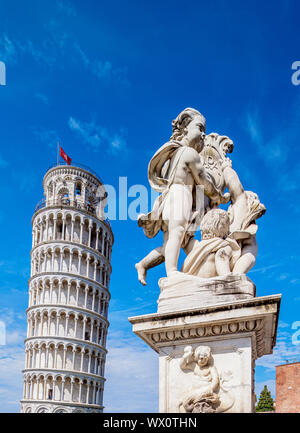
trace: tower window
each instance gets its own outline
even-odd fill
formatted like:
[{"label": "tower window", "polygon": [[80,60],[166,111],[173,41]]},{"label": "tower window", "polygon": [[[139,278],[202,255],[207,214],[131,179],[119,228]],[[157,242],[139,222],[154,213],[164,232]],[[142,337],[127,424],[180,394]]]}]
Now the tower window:
[{"label": "tower window", "polygon": [[48,399],[51,400],[52,400],[53,396],[53,391],[54,390],[50,389],[48,391]]},{"label": "tower window", "polygon": [[67,192],[66,195],[65,193],[62,197],[62,203],[65,204],[70,204],[69,196]]},{"label": "tower window", "polygon": [[75,194],[80,196],[81,194],[81,184],[79,183],[76,184]]},{"label": "tower window", "polygon": [[63,204],[70,204],[69,196],[69,192],[67,188],[62,188],[58,194],[58,200]]},{"label": "tower window", "polygon": [[57,228],[57,234],[59,239],[63,238],[62,237],[62,224],[60,223],[58,223]]}]

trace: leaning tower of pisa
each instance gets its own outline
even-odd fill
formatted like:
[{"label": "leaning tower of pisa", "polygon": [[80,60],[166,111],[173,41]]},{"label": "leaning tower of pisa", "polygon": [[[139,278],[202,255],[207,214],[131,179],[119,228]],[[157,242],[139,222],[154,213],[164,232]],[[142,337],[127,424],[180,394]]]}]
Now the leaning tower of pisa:
[{"label": "leaning tower of pisa", "polygon": [[107,195],[99,177],[89,169],[79,166],[57,165],[47,171],[43,180],[44,198],[36,207],[32,222],[31,274],[29,281],[29,305],[27,311],[28,328],[25,343],[26,356],[25,360],[23,397],[21,403],[21,412],[103,412],[104,369],[106,354],[106,340],[108,324],[107,316],[110,297],[109,288],[111,268],[110,262],[113,239],[109,221],[104,219],[101,211]]}]

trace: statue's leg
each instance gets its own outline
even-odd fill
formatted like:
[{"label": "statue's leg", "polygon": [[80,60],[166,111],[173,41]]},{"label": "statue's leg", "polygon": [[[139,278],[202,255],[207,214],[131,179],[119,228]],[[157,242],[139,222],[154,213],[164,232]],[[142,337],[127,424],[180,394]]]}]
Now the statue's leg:
[{"label": "statue's leg", "polygon": [[192,204],[192,194],[190,189],[184,185],[173,185],[170,190],[169,196],[163,212],[163,220],[167,221],[168,229],[168,240],[164,243],[165,251],[165,263],[167,276],[169,276],[173,273],[178,271],[177,267],[180,250],[189,222],[191,216]]},{"label": "statue's leg", "polygon": [[196,241],[194,237],[191,237],[188,242],[183,249],[187,256],[190,252],[191,252],[196,242]]},{"label": "statue's leg", "polygon": [[163,247],[159,247],[155,249],[154,249],[145,257],[139,262],[135,264],[135,267],[138,273],[138,278],[140,282],[144,285],[146,285],[146,280],[147,270],[156,266],[164,262],[165,259],[163,253]]},{"label": "statue's leg", "polygon": [[217,274],[220,276],[227,275],[231,273],[230,266],[230,259],[232,252],[231,248],[232,247],[228,246],[227,247],[219,249],[216,253],[215,258],[215,263]]},{"label": "statue's leg", "polygon": [[185,233],[186,225],[184,222],[182,224],[171,222],[169,230],[169,238],[165,245],[165,261],[167,276],[170,276],[170,274],[177,271],[177,266],[180,250],[181,244]]},{"label": "statue's leg", "polygon": [[249,239],[243,241],[242,248],[241,256],[237,261],[233,269],[233,273],[242,274],[246,274],[254,265],[256,261],[257,251],[257,245],[256,236],[254,235]]}]

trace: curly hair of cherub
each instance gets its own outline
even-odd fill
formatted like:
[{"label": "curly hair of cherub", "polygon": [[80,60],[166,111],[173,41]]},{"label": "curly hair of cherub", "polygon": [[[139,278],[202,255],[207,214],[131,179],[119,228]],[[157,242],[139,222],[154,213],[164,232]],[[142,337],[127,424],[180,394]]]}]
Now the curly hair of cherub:
[{"label": "curly hair of cherub", "polygon": [[199,346],[195,349],[194,353],[194,357],[196,361],[199,358],[200,354],[205,354],[209,362],[211,359],[212,354],[211,352],[211,348],[208,346]]},{"label": "curly hair of cherub", "polygon": [[176,141],[180,141],[186,134],[186,128],[191,121],[197,116],[200,116],[203,120],[204,125],[206,122],[205,117],[197,110],[189,107],[185,109],[172,121],[172,126],[173,130],[172,137],[171,135],[170,140]]},{"label": "curly hair of cherub", "polygon": [[230,219],[228,214],[225,210],[221,209],[212,209],[205,214],[201,221],[200,226],[202,237],[202,239],[208,239],[212,238],[217,237],[225,239],[229,235],[230,231]]}]

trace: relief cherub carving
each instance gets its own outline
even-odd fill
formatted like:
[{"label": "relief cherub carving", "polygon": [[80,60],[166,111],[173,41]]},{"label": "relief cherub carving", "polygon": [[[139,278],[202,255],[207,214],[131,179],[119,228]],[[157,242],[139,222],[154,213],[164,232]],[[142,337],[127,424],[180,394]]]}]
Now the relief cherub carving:
[{"label": "relief cherub carving", "polygon": [[199,346],[195,349],[190,346],[186,346],[180,362],[180,368],[184,371],[191,370],[198,377],[197,386],[185,392],[183,397],[180,401],[178,407],[179,412],[194,413],[205,413],[224,412],[233,406],[235,400],[228,390],[222,386],[224,382],[231,379],[231,372],[226,372],[225,376],[219,373],[217,369],[214,365],[211,349],[209,346]]}]

